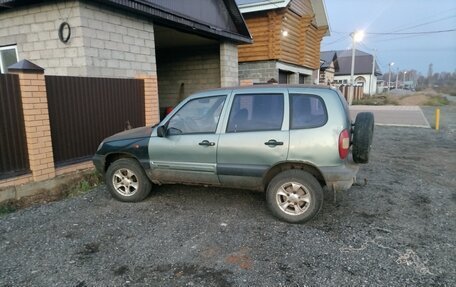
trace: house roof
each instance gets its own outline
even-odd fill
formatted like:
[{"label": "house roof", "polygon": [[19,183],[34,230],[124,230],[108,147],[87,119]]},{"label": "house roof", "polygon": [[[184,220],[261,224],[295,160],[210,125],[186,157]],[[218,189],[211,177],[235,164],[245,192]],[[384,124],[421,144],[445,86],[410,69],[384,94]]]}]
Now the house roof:
[{"label": "house roof", "polygon": [[[320,60],[323,61],[322,65],[319,67],[322,69],[326,69],[330,66],[333,61],[336,64],[337,55],[336,57],[336,51],[326,51],[320,53]],[[338,67],[335,67],[335,69],[338,69]]]},{"label": "house roof", "polygon": [[[336,59],[335,63],[337,63],[338,67],[335,72],[335,76],[347,75],[351,75],[352,50],[340,50],[338,51],[325,51],[321,53],[321,55],[332,52],[336,54]],[[355,75],[366,74],[372,74],[373,55],[359,50],[355,50],[355,66],[354,73]],[[377,61],[375,64],[375,75],[383,75],[379,67]]]},{"label": "house roof", "polygon": [[[243,14],[247,13],[284,8],[288,6],[292,0],[236,0],[240,10]],[[319,27],[327,26],[328,28],[327,33],[324,35],[329,36],[330,34],[329,23],[325,5],[323,0],[310,0],[313,9],[315,14],[315,18],[316,24]]]},{"label": "house roof", "polygon": [[[203,0],[175,0],[171,1],[167,0],[93,0],[90,2],[97,2],[104,5],[114,6],[122,10],[145,16],[160,24],[208,37],[228,40],[237,43],[252,43],[252,39],[239,8],[234,0],[207,1]],[[41,0],[30,1],[22,0],[0,0],[0,12],[15,7],[55,1]]]}]

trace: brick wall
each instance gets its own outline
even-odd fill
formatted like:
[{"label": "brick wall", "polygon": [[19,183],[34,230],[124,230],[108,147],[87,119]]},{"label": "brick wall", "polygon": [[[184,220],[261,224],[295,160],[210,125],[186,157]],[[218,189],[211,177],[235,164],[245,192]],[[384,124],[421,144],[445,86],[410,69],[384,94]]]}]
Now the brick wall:
[{"label": "brick wall", "polygon": [[[76,1],[68,1],[70,2],[48,4],[44,5],[32,5],[24,8],[2,11],[0,14],[0,46],[17,44],[19,60],[24,59],[30,60],[46,69],[49,74],[59,74],[57,75],[69,74],[76,75],[70,72],[72,66],[84,66],[85,63],[80,18],[79,3]],[[67,21],[71,26],[71,37],[67,45],[59,41],[58,34],[58,30],[62,16],[69,17]],[[77,76],[83,74],[78,72]]]},{"label": "brick wall", "polygon": [[242,82],[242,80],[251,80],[255,83],[265,83],[273,77],[277,82],[279,79],[278,74],[278,70],[276,67],[276,61],[259,61],[257,62],[251,62],[239,63],[239,78]]},{"label": "brick wall", "polygon": [[[131,15],[105,6],[98,6],[84,2],[74,1],[65,1],[56,3],[32,5],[22,8],[0,12],[0,46],[12,45],[17,44],[19,60],[27,59],[44,68],[49,75],[88,76],[113,77],[134,77],[140,73],[156,74],[155,58],[154,32],[152,23],[135,15]],[[62,21],[67,21],[71,27],[71,36],[69,42],[65,44],[58,39],[58,28]]]},{"label": "brick wall", "polygon": [[84,3],[80,5],[80,13],[82,29],[84,49],[84,55],[86,59],[86,66],[90,67],[85,74],[89,76],[116,77],[134,77],[140,73],[146,73],[150,75],[156,74],[154,34],[153,23],[145,20],[138,16],[121,13],[108,7],[100,7]]},{"label": "brick wall", "polygon": [[236,45],[231,43],[220,43],[220,59],[221,81],[221,87],[226,87],[235,86],[239,85],[238,68],[238,50]]},{"label": "brick wall", "polygon": [[183,99],[193,93],[205,89],[220,87],[221,83],[220,55],[219,46],[202,47],[198,47],[183,49],[169,49],[165,51],[161,50],[157,52],[158,84],[160,107],[174,106]]}]

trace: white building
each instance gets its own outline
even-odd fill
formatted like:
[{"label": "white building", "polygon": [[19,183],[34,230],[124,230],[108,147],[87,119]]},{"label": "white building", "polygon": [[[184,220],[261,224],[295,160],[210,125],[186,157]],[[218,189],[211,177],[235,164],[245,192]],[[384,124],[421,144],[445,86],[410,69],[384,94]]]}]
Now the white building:
[{"label": "white building", "polygon": [[[379,67],[377,63],[375,63],[375,69],[373,69],[374,61],[373,55],[367,53],[356,49],[355,54],[355,60],[354,79],[355,85],[362,86],[365,95],[371,96],[382,91],[378,90],[378,76],[382,75]],[[350,84],[352,56],[352,50],[342,50],[340,51],[336,51],[336,57],[335,61],[338,67],[334,73],[334,84]]]}]

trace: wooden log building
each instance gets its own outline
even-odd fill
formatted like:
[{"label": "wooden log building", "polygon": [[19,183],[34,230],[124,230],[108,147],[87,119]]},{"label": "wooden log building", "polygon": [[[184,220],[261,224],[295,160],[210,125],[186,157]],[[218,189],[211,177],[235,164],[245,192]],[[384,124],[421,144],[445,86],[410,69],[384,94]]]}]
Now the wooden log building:
[{"label": "wooden log building", "polygon": [[317,80],[320,66],[320,44],[323,37],[329,35],[329,29],[327,15],[323,0],[236,0],[246,22],[253,39],[253,44],[239,46],[239,77],[241,82],[264,83],[272,79],[280,83],[301,84],[310,84]]}]

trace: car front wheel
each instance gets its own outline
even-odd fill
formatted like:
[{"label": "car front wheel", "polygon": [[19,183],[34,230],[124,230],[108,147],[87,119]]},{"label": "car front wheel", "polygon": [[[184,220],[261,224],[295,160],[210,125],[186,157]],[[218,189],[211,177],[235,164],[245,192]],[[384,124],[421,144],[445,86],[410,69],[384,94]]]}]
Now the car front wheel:
[{"label": "car front wheel", "polygon": [[269,184],[267,190],[267,199],[268,207],[275,216],[284,221],[292,223],[303,223],[313,218],[318,213],[322,206],[323,200],[323,191],[318,181],[310,174],[301,170],[288,170],[280,173],[273,178]]},{"label": "car front wheel", "polygon": [[107,169],[105,181],[112,196],[121,201],[132,202],[140,201],[147,197],[151,189],[151,183],[147,177],[143,169],[136,160],[132,159],[125,158],[114,161]]}]

